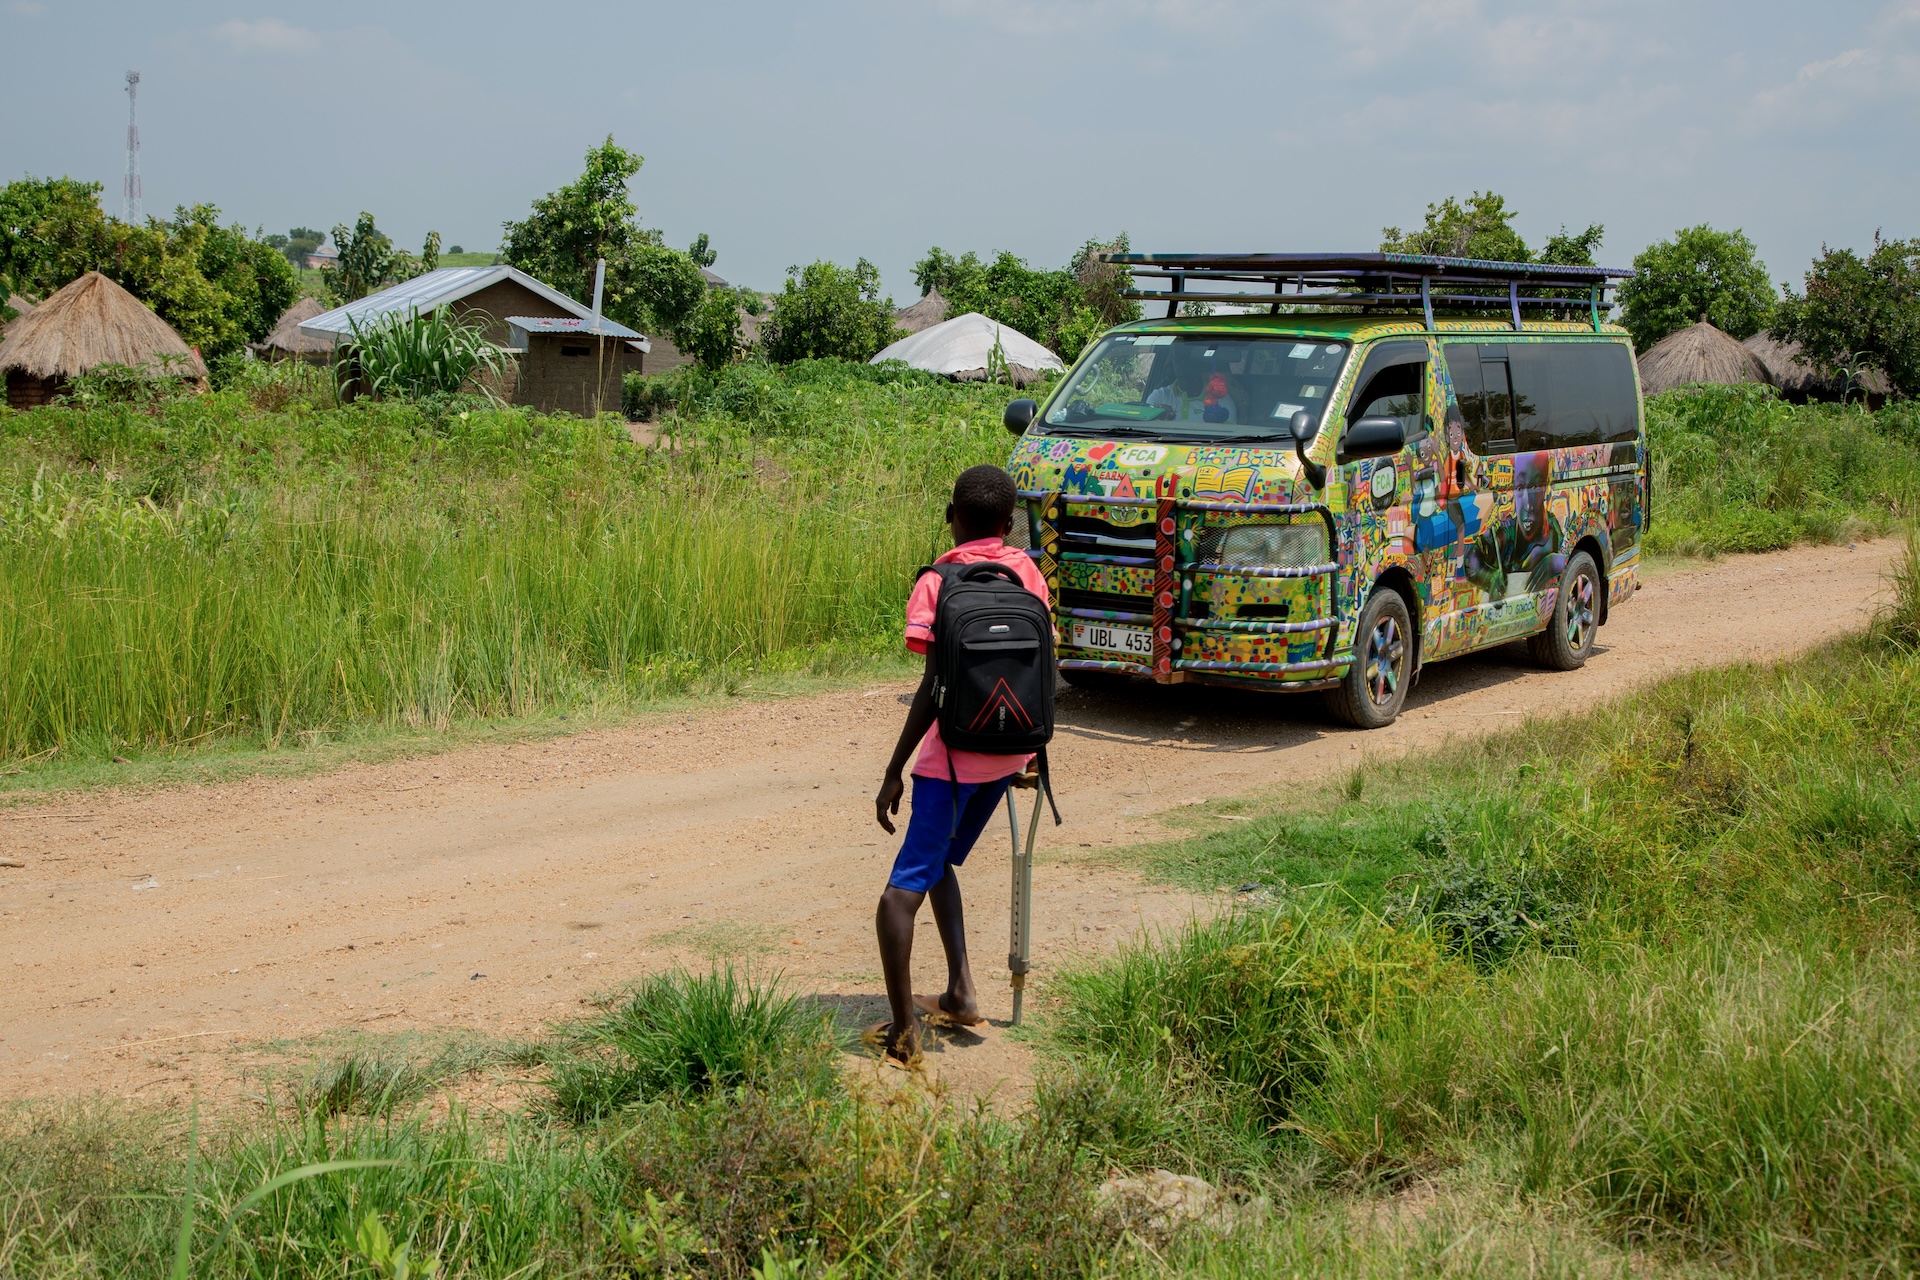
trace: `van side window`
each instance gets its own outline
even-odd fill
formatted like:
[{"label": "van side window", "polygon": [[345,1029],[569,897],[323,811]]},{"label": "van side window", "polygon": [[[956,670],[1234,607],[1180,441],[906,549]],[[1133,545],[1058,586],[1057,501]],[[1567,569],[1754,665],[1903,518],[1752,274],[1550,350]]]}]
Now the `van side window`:
[{"label": "van side window", "polygon": [[1511,344],[1507,347],[1512,385],[1512,410],[1518,451],[1525,452],[1554,448],[1561,442],[1556,439],[1553,429],[1552,347],[1537,343]]},{"label": "van side window", "polygon": [[1478,456],[1512,452],[1514,436],[1511,406],[1512,399],[1505,345],[1453,343],[1443,347],[1462,417],[1468,448]]},{"label": "van side window", "polygon": [[1366,416],[1389,416],[1399,419],[1410,442],[1425,436],[1425,400],[1428,352],[1424,342],[1395,342],[1382,345],[1370,353],[1357,384],[1360,388],[1346,413],[1347,420],[1353,423]]},{"label": "van side window", "polygon": [[1620,342],[1565,342],[1547,346],[1551,378],[1552,402],[1551,447],[1572,447],[1632,441],[1638,434],[1637,409],[1630,355]]}]

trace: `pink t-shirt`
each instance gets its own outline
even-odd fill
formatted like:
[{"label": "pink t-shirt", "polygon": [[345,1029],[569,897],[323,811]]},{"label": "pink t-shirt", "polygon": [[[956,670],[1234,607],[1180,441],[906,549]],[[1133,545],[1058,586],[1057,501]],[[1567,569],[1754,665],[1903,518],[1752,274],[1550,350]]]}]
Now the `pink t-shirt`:
[{"label": "pink t-shirt", "polygon": [[[993,781],[1021,772],[1033,757],[989,754],[959,750],[950,753],[941,739],[937,722],[926,734],[911,772],[917,776],[974,784]],[[964,542],[938,558],[935,564],[995,562],[1009,566],[1028,590],[1050,604],[1046,583],[1030,556],[1023,550],[1006,546],[1001,538],[996,537]],[[924,574],[912,590],[906,608],[905,644],[914,653],[926,654],[933,639],[937,600],[941,582],[939,574]]]}]

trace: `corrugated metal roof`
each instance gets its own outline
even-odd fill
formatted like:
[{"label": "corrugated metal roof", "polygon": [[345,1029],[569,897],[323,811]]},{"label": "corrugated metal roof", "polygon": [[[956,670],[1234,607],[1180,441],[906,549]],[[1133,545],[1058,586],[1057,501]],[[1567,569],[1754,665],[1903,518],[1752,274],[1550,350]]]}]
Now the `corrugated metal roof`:
[{"label": "corrugated metal roof", "polygon": [[602,316],[596,328],[590,317],[586,319],[571,317],[564,318],[508,316],[505,321],[511,326],[528,333],[561,334],[610,337],[626,339],[639,339],[644,336]]},{"label": "corrugated metal roof", "polygon": [[430,312],[500,282],[512,280],[558,308],[584,320],[591,320],[590,309],[514,267],[501,264],[489,266],[440,268],[326,312],[300,324],[301,332],[314,337],[337,339],[350,336],[355,322],[363,326],[383,315],[411,311]]}]

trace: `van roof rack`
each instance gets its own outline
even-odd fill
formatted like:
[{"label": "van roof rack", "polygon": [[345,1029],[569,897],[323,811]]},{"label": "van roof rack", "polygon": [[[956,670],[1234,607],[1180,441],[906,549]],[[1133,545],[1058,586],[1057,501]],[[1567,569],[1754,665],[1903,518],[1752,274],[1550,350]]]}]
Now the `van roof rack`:
[{"label": "van roof rack", "polygon": [[[1584,301],[1593,327],[1600,330],[1604,313],[1612,304],[1605,294],[1616,282],[1634,276],[1633,270],[1607,267],[1497,261],[1385,252],[1357,253],[1188,254],[1108,253],[1097,259],[1129,269],[1137,286],[1122,296],[1139,301],[1167,301],[1167,317],[1174,317],[1183,303],[1222,303],[1239,306],[1268,305],[1272,314],[1297,306],[1339,306],[1420,311],[1431,329],[1436,308],[1505,308],[1515,329],[1522,328],[1521,307],[1529,306],[1571,311]],[[1165,288],[1149,289],[1141,285],[1161,278],[1169,282]],[[1259,293],[1234,287],[1247,285],[1269,286]],[[1201,291],[1188,288],[1195,282],[1209,287]]]}]

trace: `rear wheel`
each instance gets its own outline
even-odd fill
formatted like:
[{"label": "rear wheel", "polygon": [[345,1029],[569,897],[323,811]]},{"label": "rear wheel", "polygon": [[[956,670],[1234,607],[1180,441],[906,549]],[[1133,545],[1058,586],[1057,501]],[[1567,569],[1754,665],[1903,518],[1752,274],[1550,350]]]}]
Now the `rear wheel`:
[{"label": "rear wheel", "polygon": [[1547,628],[1528,640],[1529,652],[1534,661],[1549,669],[1566,671],[1580,668],[1590,655],[1595,644],[1602,589],[1598,570],[1591,555],[1583,551],[1575,554],[1567,565],[1557,591],[1553,613]]},{"label": "rear wheel", "polygon": [[1414,640],[1410,616],[1405,601],[1397,592],[1385,587],[1376,589],[1363,608],[1354,640],[1354,659],[1340,685],[1326,694],[1330,710],[1342,721],[1360,728],[1380,728],[1392,723],[1402,709],[1411,681]]}]

